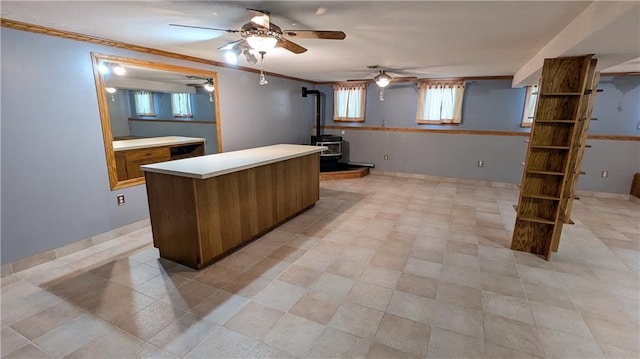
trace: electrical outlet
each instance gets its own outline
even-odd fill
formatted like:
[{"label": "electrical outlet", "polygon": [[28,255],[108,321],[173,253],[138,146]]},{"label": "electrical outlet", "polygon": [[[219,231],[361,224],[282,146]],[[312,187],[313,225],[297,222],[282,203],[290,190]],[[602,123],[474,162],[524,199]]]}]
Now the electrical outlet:
[{"label": "electrical outlet", "polygon": [[388,160],[389,158],[389,157],[386,153],[384,156],[384,160]]},{"label": "electrical outlet", "polygon": [[117,196],[117,205],[120,206],[125,205],[125,196],[122,194],[118,195]]},{"label": "electrical outlet", "polygon": [[608,176],[608,171],[602,171],[601,176],[603,178],[607,178]]},{"label": "electrical outlet", "polygon": [[482,168],[484,164],[483,160],[479,160],[478,162],[477,160],[477,167],[481,168],[481,166]]},{"label": "electrical outlet", "polygon": [[346,131],[342,130],[341,133],[341,135],[345,135]]}]

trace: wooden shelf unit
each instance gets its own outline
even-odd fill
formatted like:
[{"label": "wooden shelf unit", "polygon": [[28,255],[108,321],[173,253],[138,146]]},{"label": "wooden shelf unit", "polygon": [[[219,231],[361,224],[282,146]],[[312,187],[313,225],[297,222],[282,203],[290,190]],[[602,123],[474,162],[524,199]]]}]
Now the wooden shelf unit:
[{"label": "wooden shelf unit", "polygon": [[590,55],[585,56],[545,59],[539,87],[538,101],[528,145],[527,155],[525,161],[518,205],[514,207],[517,213],[512,242],[511,249],[538,254],[548,260],[552,251],[556,251],[564,222],[568,223],[577,179],[579,175],[590,119],[598,76],[595,72],[596,60]]}]

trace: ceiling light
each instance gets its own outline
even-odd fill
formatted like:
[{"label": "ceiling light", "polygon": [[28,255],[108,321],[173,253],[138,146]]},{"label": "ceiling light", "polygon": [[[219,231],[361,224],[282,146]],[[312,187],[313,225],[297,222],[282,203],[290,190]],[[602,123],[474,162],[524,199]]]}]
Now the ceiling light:
[{"label": "ceiling light", "polygon": [[215,89],[215,87],[213,83],[212,79],[208,79],[207,82],[204,83],[203,86],[204,89],[209,92],[213,92]]},{"label": "ceiling light", "polygon": [[254,54],[248,49],[243,50],[243,54],[248,62],[251,64],[255,65],[256,64],[258,60]]},{"label": "ceiling light", "polygon": [[379,74],[375,78],[374,76],[374,80],[379,87],[382,88],[388,86],[392,78],[383,71],[381,70]]},{"label": "ceiling light", "polygon": [[119,65],[115,65],[117,66],[113,67],[113,72],[117,75],[121,76],[125,74],[126,73],[126,69],[123,67]]},{"label": "ceiling light", "polygon": [[226,62],[230,64],[235,65],[238,63],[238,59],[239,49],[236,48],[225,52],[225,58]]},{"label": "ceiling light", "polygon": [[209,92],[209,101],[212,102],[213,102],[213,98],[212,94],[215,89],[214,83],[213,82],[211,78],[210,78],[202,85],[204,89],[208,92]]},{"label": "ceiling light", "polygon": [[248,36],[247,35],[246,39],[250,47],[258,51],[267,51],[273,49],[277,44],[278,38],[274,36],[258,34],[252,34]]},{"label": "ceiling light", "polygon": [[112,87],[105,87],[106,92],[110,94],[111,96],[111,101],[114,102],[116,101],[114,94],[117,92],[116,88]]},{"label": "ceiling light", "polygon": [[105,64],[101,62],[98,66],[98,70],[100,74],[108,74],[109,72],[109,68]]}]

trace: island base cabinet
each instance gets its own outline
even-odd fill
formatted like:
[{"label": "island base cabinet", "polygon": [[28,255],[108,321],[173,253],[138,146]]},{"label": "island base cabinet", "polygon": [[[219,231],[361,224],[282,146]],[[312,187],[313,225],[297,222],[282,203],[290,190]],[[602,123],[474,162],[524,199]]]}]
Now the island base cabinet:
[{"label": "island base cabinet", "polygon": [[159,249],[161,257],[199,270],[215,260],[254,239],[315,204],[319,197],[319,154],[316,153],[205,179],[199,179],[149,172],[145,172],[151,223],[155,247]]}]

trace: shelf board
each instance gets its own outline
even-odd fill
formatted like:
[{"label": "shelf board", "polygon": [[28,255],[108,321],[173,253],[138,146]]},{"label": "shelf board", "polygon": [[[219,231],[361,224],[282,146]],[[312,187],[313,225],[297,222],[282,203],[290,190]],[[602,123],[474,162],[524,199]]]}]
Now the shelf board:
[{"label": "shelf board", "polygon": [[581,92],[557,92],[555,93],[542,93],[538,95],[540,96],[580,96],[584,94]]},{"label": "shelf board", "polygon": [[534,123],[561,123],[570,124],[574,124],[577,122],[573,120],[534,120]]},{"label": "shelf board", "polygon": [[565,150],[569,150],[570,148],[571,147],[567,146],[549,145],[531,145],[531,148],[542,149],[550,149]]},{"label": "shelf board", "polygon": [[525,221],[539,223],[553,225],[556,223],[553,221],[542,218],[531,216],[518,216],[517,218]]},{"label": "shelf board", "polygon": [[531,194],[533,193],[525,194],[523,193],[522,195],[523,197],[540,199],[551,200],[559,200],[562,199],[558,197],[541,194]]},{"label": "shelf board", "polygon": [[527,173],[539,174],[548,175],[564,176],[565,174],[562,172],[547,171],[541,170],[527,170]]}]

